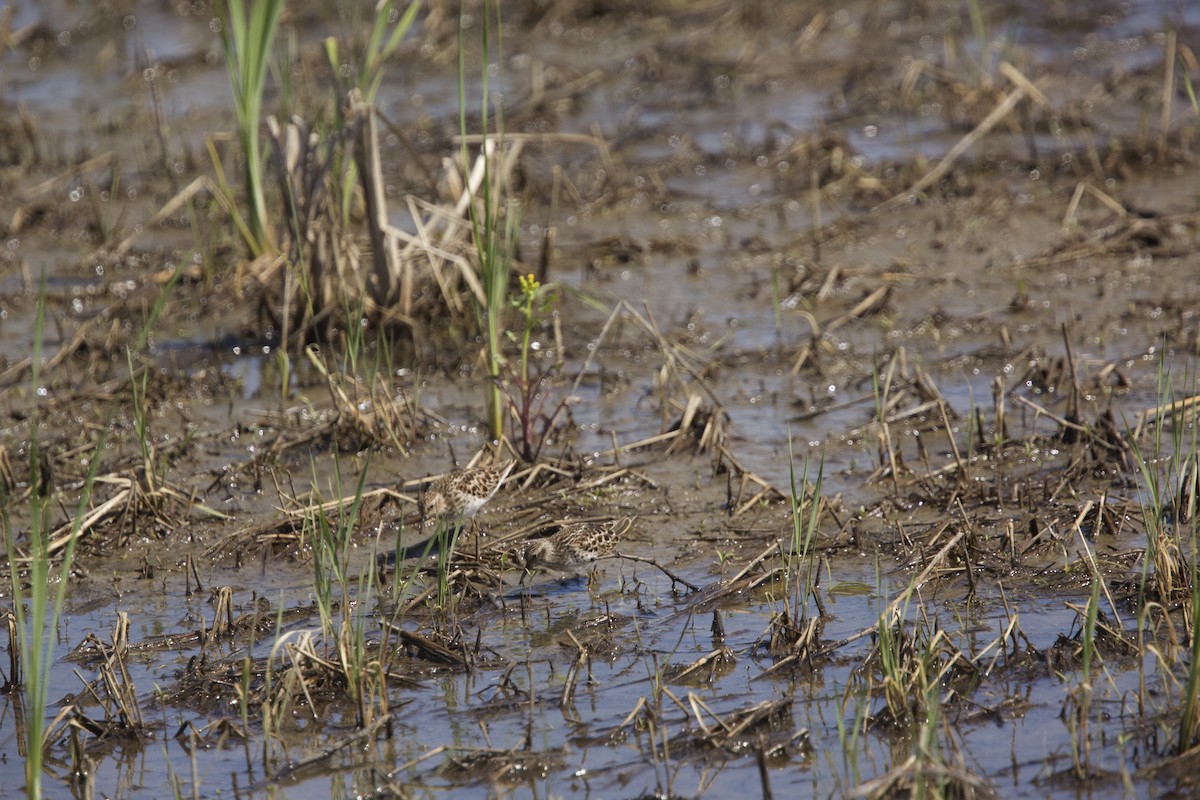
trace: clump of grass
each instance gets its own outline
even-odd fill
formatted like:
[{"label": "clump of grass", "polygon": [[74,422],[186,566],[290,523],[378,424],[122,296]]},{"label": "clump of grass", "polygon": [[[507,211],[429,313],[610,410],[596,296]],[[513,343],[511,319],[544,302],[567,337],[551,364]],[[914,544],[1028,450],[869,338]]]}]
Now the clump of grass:
[{"label": "clump of grass", "polygon": [[[361,506],[369,464],[369,458],[362,464],[353,494],[343,501],[335,519],[330,519],[320,502],[314,504],[306,521],[313,548],[313,589],[321,622],[320,633],[327,650],[331,652],[330,662],[354,707],[357,727],[367,726],[377,716],[376,708],[386,708],[384,673],[367,644],[367,624],[375,625],[373,618],[359,611],[374,605],[373,588],[376,583],[373,561],[357,575],[350,570],[349,558],[354,535],[359,523]],[[335,496],[342,497],[342,467],[335,447],[333,479]],[[312,644],[303,649],[316,653]]]},{"label": "clump of grass", "polygon": [[244,242],[254,257],[275,251],[274,237],[269,224],[264,185],[265,174],[260,145],[262,106],[272,44],[283,12],[284,0],[255,0],[248,10],[243,0],[218,0],[216,6],[223,49],[237,116],[237,135],[244,157],[242,173],[245,198],[248,208],[248,221],[243,234]]},{"label": "clump of grass", "polygon": [[[1158,397],[1151,451],[1143,457],[1135,437],[1131,437],[1137,463],[1145,484],[1144,518],[1147,544],[1141,579],[1141,591],[1144,613],[1139,615],[1139,623],[1156,604],[1169,608],[1182,603],[1190,612],[1190,620],[1200,619],[1200,607],[1200,555],[1197,538],[1198,518],[1195,493],[1196,471],[1200,461],[1200,434],[1195,423],[1186,424],[1180,416],[1166,359],[1164,354],[1158,363]],[[1190,657],[1182,689],[1175,749],[1181,754],[1193,748],[1200,739],[1200,639],[1193,632],[1190,644]],[[1195,395],[1195,375],[1184,378],[1184,385],[1193,387],[1190,394]],[[1169,424],[1170,441],[1164,440],[1164,429]],[[1155,603],[1145,596],[1152,591]]]},{"label": "clump of grass", "polygon": [[[271,329],[279,332],[282,394],[290,393],[289,352],[300,343],[336,341],[336,334],[365,322],[381,331],[407,330],[413,337],[425,320],[437,317],[443,333],[470,337],[473,328],[484,333],[487,368],[485,410],[492,439],[502,438],[509,415],[528,422],[542,416],[532,409],[537,392],[519,381],[505,389],[506,316],[510,313],[509,280],[518,240],[519,205],[508,196],[508,175],[521,143],[506,147],[502,115],[492,113],[488,63],[499,51],[500,12],[498,3],[483,4],[482,106],[478,136],[467,133],[466,45],[459,27],[459,81],[461,160],[448,173],[449,202],[439,204],[412,197],[406,198],[418,230],[414,235],[391,224],[381,165],[378,126],[391,123],[373,107],[389,62],[413,26],[420,4],[386,0],[376,6],[361,45],[327,38],[324,51],[336,86],[325,104],[326,112],[317,122],[267,120],[283,206],[282,258],[258,258],[277,251],[267,219],[259,130],[271,43],[279,23],[281,0],[247,6],[244,0],[224,0],[219,7],[222,41],[238,114],[238,141],[245,154],[246,223],[219,177],[213,189],[230,213],[253,258],[252,273],[264,294],[281,285],[282,294],[261,306],[273,315]],[[369,249],[360,246],[353,211],[355,198],[363,199]],[[291,95],[287,63],[275,70],[277,83]],[[210,143],[215,166],[221,174],[220,160]],[[474,302],[463,300],[462,284]]]},{"label": "clump of grass", "polygon": [[377,4],[367,40],[361,51],[351,53],[351,58],[356,62],[350,74],[343,73],[341,69],[341,48],[336,38],[328,37],[325,43],[326,54],[334,75],[340,78],[343,90],[347,91],[351,88],[359,89],[365,102],[373,103],[383,80],[386,63],[396,52],[400,44],[410,29],[421,6],[419,0],[409,3],[407,8],[401,15],[396,0],[384,0]]},{"label": "clump of grass", "polygon": [[[1189,451],[1193,464],[1198,450],[1195,431],[1190,443],[1184,441],[1184,426],[1174,419],[1175,404],[1169,369],[1164,360],[1160,360],[1158,370],[1158,409],[1149,453],[1144,453],[1135,436],[1129,437],[1134,457],[1144,482],[1143,520],[1146,532],[1147,546],[1142,565],[1140,592],[1142,603],[1151,591],[1155,599],[1165,607],[1170,607],[1195,585],[1189,583],[1192,574],[1184,560],[1186,549],[1182,534],[1189,527],[1181,497],[1172,497],[1172,485],[1182,480],[1185,465],[1189,462]],[[1164,431],[1169,424],[1171,433],[1170,444],[1164,439]],[[1159,466],[1166,463],[1165,473]]]},{"label": "clump of grass", "polygon": [[[347,507],[343,506],[334,520],[330,519],[320,501],[313,504],[305,518],[305,527],[313,549],[313,587],[323,631],[328,633],[334,630],[335,586],[344,599],[348,594],[350,577],[348,570],[348,560],[352,537],[358,518],[370,459],[368,458],[360,473],[354,493]],[[342,478],[340,460],[335,446],[333,475],[335,496],[341,497]],[[314,473],[314,489],[317,480]]]},{"label": "clump of grass", "polygon": [[[396,52],[412,25],[421,5],[419,1],[410,3],[402,15],[395,0],[385,0],[377,5],[367,41],[360,51],[356,47],[349,55],[354,64],[350,71],[342,70],[342,48],[337,39],[331,36],[326,39],[325,52],[332,74],[339,80],[342,95],[348,96],[352,89],[357,89],[364,103],[373,106],[384,76],[386,63]],[[348,221],[354,184],[358,176],[354,161],[344,164],[342,172],[341,218]],[[350,125],[344,114],[344,103],[335,102],[334,106],[338,115],[338,127],[344,130]]]},{"label": "clump of grass", "polygon": [[440,520],[436,524],[436,530],[434,538],[437,547],[436,558],[436,609],[452,612],[450,607],[453,597],[451,589],[451,572],[453,555],[458,542],[460,528],[454,521]]},{"label": "clump of grass", "polygon": [[327,362],[324,351],[315,345],[306,347],[304,352],[308,361],[325,382],[334,408],[339,412],[337,428],[351,439],[353,450],[369,445],[389,446],[405,454],[423,426],[418,393],[396,392],[392,383],[394,351],[390,339],[385,336],[376,341],[373,348],[368,349],[364,325],[349,327],[340,342],[339,365],[332,366]]},{"label": "clump of grass", "polygon": [[[793,604],[792,617],[799,624],[807,615],[806,599],[810,594],[816,597],[816,581],[819,574],[815,562],[815,544],[820,511],[824,469],[824,452],[820,454],[815,483],[808,494],[809,454],[806,454],[799,484],[802,489],[798,491],[793,442],[789,435],[789,469],[791,521],[792,525],[791,547],[786,556],[786,579],[792,584],[791,591]],[[803,581],[798,577],[801,567],[804,571]]]}]

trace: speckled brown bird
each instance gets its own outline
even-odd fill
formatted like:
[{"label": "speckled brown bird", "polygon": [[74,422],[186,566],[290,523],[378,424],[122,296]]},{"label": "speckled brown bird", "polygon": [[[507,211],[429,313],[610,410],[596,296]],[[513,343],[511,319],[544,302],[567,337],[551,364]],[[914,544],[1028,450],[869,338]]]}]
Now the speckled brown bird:
[{"label": "speckled brown bird", "polygon": [[501,465],[469,468],[452,472],[442,476],[429,485],[423,495],[423,516],[426,521],[442,520],[457,524],[471,520],[494,495],[514,468],[516,461],[509,461]]},{"label": "speckled brown bird", "polygon": [[621,538],[631,527],[633,520],[627,517],[603,522],[589,522],[569,523],[551,536],[526,543],[516,554],[517,564],[527,570],[543,569],[567,572],[573,572],[586,565],[613,555]]}]

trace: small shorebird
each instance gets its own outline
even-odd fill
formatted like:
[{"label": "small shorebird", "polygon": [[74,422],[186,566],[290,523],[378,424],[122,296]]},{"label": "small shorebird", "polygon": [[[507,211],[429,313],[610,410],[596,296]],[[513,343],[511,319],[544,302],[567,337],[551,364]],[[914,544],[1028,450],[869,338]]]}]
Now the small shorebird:
[{"label": "small shorebird", "polygon": [[448,473],[431,482],[418,498],[420,513],[418,524],[419,529],[432,535],[424,541],[407,546],[398,554],[395,550],[377,555],[377,561],[381,569],[392,569],[399,560],[427,556],[444,548],[458,549],[461,535],[474,540],[478,556],[478,528],[474,517],[495,494],[514,468],[516,461],[511,460],[498,466],[468,468]]},{"label": "small shorebird", "polygon": [[431,483],[422,494],[422,519],[427,522],[436,520],[458,525],[466,521],[471,521],[480,510],[495,494],[517,463],[511,460],[501,465],[463,469],[446,474]]},{"label": "small shorebird", "polygon": [[524,570],[544,569],[565,572],[576,572],[582,566],[613,555],[619,541],[632,525],[632,518],[627,517],[603,522],[587,522],[569,523],[551,536],[526,543],[516,554],[516,561]]}]

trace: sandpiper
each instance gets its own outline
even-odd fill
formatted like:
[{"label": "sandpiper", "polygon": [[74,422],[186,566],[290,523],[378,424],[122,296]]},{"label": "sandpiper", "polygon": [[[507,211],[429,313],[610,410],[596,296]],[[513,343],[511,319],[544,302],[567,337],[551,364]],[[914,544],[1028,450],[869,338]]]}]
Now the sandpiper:
[{"label": "sandpiper", "polygon": [[423,493],[423,519],[427,521],[436,520],[458,525],[473,518],[494,495],[517,463],[511,460],[501,465],[463,469],[446,474],[431,483]]},{"label": "sandpiper", "polygon": [[516,555],[517,564],[527,570],[544,569],[575,573],[582,566],[613,555],[619,541],[632,525],[632,518],[627,517],[603,522],[587,522],[569,523],[551,536],[527,543]]}]

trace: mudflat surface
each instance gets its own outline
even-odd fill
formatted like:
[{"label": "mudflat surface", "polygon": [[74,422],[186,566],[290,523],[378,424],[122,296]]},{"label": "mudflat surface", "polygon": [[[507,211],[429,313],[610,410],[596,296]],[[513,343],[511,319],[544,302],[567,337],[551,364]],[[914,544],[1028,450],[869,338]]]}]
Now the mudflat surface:
[{"label": "mudflat surface", "polygon": [[[279,192],[281,165],[264,128],[268,198],[281,258],[252,259],[233,220],[246,214],[228,77],[211,5],[128,3],[82,9],[67,2],[10,7],[0,99],[0,495],[7,552],[2,610],[40,581],[67,588],[47,674],[46,794],[346,795],[729,796],[749,785],[788,796],[1072,796],[1193,792],[1190,678],[1197,451],[1193,412],[1200,285],[1194,46],[1200,14],[1187,3],[1018,4],[1001,11],[954,3],[510,3],[482,55],[490,9],[427,5],[383,73],[374,141],[352,137],[336,115],[372,17],[366,5],[337,15],[297,3],[286,10],[264,109],[342,147],[374,146],[387,218],[403,239],[411,293],[376,303],[368,279],[375,255],[361,183],[312,231],[341,258],[311,285]],[[462,177],[457,64],[462,47],[467,133],[479,134],[485,73],[507,220],[515,220],[512,275],[499,308],[507,434],[497,457],[518,461],[509,480],[457,541],[423,515],[421,486],[488,449],[486,344],[473,276],[479,258],[455,204]],[[633,519],[615,554],[570,573],[521,570],[523,549],[570,522]],[[0,797],[24,781],[30,684],[7,662],[0,736]],[[525,328],[518,274],[540,285]],[[345,64],[331,70],[321,42],[337,38]],[[49,579],[29,564],[48,541]]]}]

